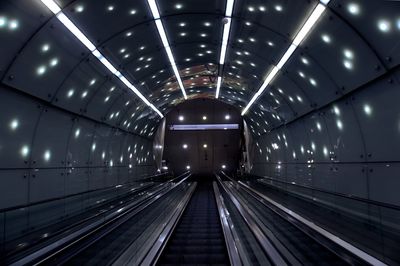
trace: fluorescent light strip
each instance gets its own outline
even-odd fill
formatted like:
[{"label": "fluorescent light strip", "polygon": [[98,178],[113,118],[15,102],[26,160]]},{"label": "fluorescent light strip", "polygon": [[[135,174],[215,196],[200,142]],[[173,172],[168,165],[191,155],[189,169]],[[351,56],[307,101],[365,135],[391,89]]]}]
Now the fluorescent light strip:
[{"label": "fluorescent light strip", "polygon": [[[224,25],[223,32],[219,62],[219,63],[221,70],[223,66],[225,61],[227,48],[228,47],[228,43],[230,31],[232,18],[231,18],[233,10],[234,2],[234,0],[227,0],[226,4],[225,19],[227,19],[227,23],[225,24]],[[218,76],[219,85],[218,83],[217,85],[216,92],[216,96],[215,96],[218,100],[220,89],[222,76]],[[222,73],[219,74],[222,75]]]},{"label": "fluorescent light strip", "polygon": [[182,124],[184,125],[181,124],[177,125],[172,125],[168,128],[171,130],[220,130],[235,129],[239,129],[239,125],[237,124]]},{"label": "fluorescent light strip", "polygon": [[221,83],[222,79],[221,76],[218,76],[217,81],[216,96],[217,100],[218,99],[220,91]]},{"label": "fluorescent light strip", "polygon": [[245,108],[243,110],[241,114],[242,116],[245,114],[255,101],[263,92],[277,74],[283,67],[289,59],[296,49],[301,43],[307,35],[323,13],[325,11],[326,7],[330,0],[322,0],[315,8],[305,23],[297,34],[292,43],[279,61],[277,65],[273,67],[272,71],[270,72],[257,92],[252,98]]},{"label": "fluorescent light strip", "polygon": [[90,50],[91,53],[107,68],[112,74],[116,76],[130,89],[148,106],[150,107],[162,118],[164,117],[162,113],[152,104],[148,101],[146,97],[142,95],[136,87],[111,64],[109,60],[102,55],[96,48],[96,47],[76,26],[61,10],[61,8],[52,0],[41,0],[43,4],[51,10],[55,14],[57,18],[77,39]]},{"label": "fluorescent light strip", "polygon": [[156,0],[147,0],[153,16],[159,34],[171,65],[176,78],[183,95],[185,100],[187,99],[187,95],[179,72],[171,49],[162,22],[160,18],[160,14],[156,3]]}]

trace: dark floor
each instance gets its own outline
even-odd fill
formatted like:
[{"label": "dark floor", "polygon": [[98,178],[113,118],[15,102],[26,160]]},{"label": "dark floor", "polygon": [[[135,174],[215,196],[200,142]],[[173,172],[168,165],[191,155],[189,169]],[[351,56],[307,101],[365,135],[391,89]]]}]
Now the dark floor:
[{"label": "dark floor", "polygon": [[196,189],[166,247],[159,261],[158,265],[229,265],[229,259],[226,249],[225,242],[219,218],[212,185],[213,176],[193,176],[191,180],[196,180],[198,184]]}]

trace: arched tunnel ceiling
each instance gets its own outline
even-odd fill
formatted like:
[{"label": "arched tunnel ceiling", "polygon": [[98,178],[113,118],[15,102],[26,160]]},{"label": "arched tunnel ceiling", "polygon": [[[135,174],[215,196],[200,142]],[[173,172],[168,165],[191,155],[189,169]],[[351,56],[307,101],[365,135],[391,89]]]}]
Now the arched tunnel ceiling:
[{"label": "arched tunnel ceiling", "polygon": [[[261,134],[336,100],[382,75],[400,63],[400,18],[398,1],[363,0],[351,1],[331,0],[325,12],[279,73],[246,115],[254,134]],[[60,22],[41,1],[10,0],[2,3],[0,13],[0,36],[2,43],[0,66],[3,83],[49,102],[54,105],[138,134],[152,137],[161,118],[105,68]],[[184,100],[158,33],[147,1],[113,1],[91,0],[68,1],[56,1],[63,11],[96,46],[98,50],[136,86],[140,92],[164,114]],[[262,84],[267,74],[287,50],[300,28],[319,2],[307,0],[279,0],[273,1],[235,0],[226,59],[222,71],[221,100],[243,110]],[[214,98],[218,71],[226,0],[177,1],[157,0],[158,7],[173,54],[189,99],[204,97]]]}]

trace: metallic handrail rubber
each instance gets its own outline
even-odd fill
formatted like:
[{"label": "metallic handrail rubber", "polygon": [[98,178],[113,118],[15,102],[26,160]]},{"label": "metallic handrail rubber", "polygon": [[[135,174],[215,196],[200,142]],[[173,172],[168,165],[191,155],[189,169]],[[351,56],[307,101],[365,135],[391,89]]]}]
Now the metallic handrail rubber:
[{"label": "metallic handrail rubber", "polygon": [[[269,258],[273,263],[274,265],[285,266],[289,265],[272,243],[269,238],[267,238],[263,232],[259,227],[260,224],[255,221],[257,219],[254,213],[250,214],[250,210],[249,210],[241,204],[233,194],[231,190],[222,182],[221,178],[217,174],[217,179],[221,186],[224,190],[229,196],[231,200],[252,232]],[[300,265],[300,262],[292,264],[296,265]]]},{"label": "metallic handrail rubber", "polygon": [[[362,250],[358,248],[328,231],[289,209],[275,201],[244,183],[240,181],[235,181],[230,177],[224,174],[227,178],[239,185],[251,193],[248,193],[251,195],[252,193],[263,199],[272,205],[303,224],[322,236],[336,244],[349,252],[360,259],[369,264],[379,266],[388,265],[383,262]],[[273,211],[278,214],[275,210],[263,202],[261,201],[259,202],[262,203]]]},{"label": "metallic handrail rubber", "polygon": [[[221,194],[216,183],[217,182],[213,182],[213,188],[218,210],[221,224],[226,244],[231,265],[233,266],[250,265],[250,263],[244,255],[240,256],[239,249],[243,251],[239,238],[234,236],[237,236],[236,230],[229,218],[229,213],[226,207]],[[243,264],[242,262],[243,259]]]},{"label": "metallic handrail rubber", "polygon": [[[143,252],[137,261],[141,261],[140,265],[156,265],[162,254],[179,221],[185,210],[197,186],[197,182],[196,181],[182,200],[178,205],[175,210],[168,218],[166,223],[163,227],[162,232],[154,239],[148,241],[148,245],[142,248]],[[127,261],[129,262],[123,265],[132,265],[131,261]],[[113,265],[117,266],[122,264],[114,263]]]},{"label": "metallic handrail rubber", "polygon": [[[166,186],[160,189],[157,193],[161,194],[152,194],[147,198],[138,200],[108,215],[102,219],[95,222],[79,230],[74,232],[69,235],[50,244],[10,264],[13,266],[31,264],[37,265],[50,259],[73,245],[74,245],[106,226],[113,223],[122,223],[136,214],[176,187],[178,186],[190,176],[190,174],[178,182],[173,184],[165,193]],[[110,230],[103,234],[100,238],[117,227],[114,225]],[[174,183],[172,181],[182,177],[180,176],[164,184]],[[34,261],[41,260],[38,262]],[[40,259],[41,257],[45,258]]]}]

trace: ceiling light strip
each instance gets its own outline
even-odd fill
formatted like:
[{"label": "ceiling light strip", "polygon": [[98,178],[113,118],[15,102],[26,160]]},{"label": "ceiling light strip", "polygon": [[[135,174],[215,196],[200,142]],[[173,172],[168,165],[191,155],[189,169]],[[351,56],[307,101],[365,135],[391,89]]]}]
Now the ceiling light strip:
[{"label": "ceiling light strip", "polygon": [[184,99],[187,99],[187,95],[184,86],[179,72],[170,46],[168,40],[163,24],[161,20],[159,11],[157,5],[156,0],[147,0],[153,16],[159,34],[171,65],[176,78],[180,88],[184,97]]},{"label": "ceiling light strip", "polygon": [[[226,4],[225,17],[224,19],[227,20],[225,24],[224,25],[222,38],[220,54],[219,61],[220,68],[221,70],[225,62],[227,47],[228,47],[228,43],[231,25],[233,8],[234,4],[234,0],[227,0]],[[218,77],[218,81],[216,91],[216,96],[217,100],[219,97],[222,75],[222,71],[221,71],[219,76]]]},{"label": "ceiling light strip", "polygon": [[324,12],[326,8],[326,4],[328,4],[330,0],[321,0],[310,15],[305,23],[297,34],[292,43],[279,61],[277,65],[273,67],[273,68],[269,73],[265,79],[263,83],[257,92],[252,98],[245,108],[243,110],[241,114],[242,116],[245,114],[255,101],[263,92],[277,74],[283,67],[292,55],[296,49],[301,43]]},{"label": "ceiling light strip", "polygon": [[109,60],[102,55],[96,48],[96,47],[72,21],[64,14],[59,6],[52,0],[41,0],[43,4],[53,12],[56,16],[59,21],[73,34],[83,45],[87,47],[90,51],[110,72],[117,77],[142,100],[145,104],[151,108],[162,118],[164,117],[162,113],[152,104],[148,101],[146,97],[142,94],[140,92],[134,85],[111,64]]}]

